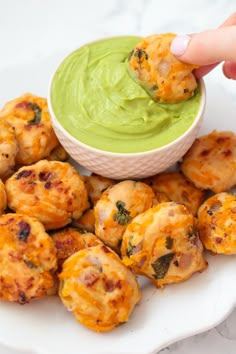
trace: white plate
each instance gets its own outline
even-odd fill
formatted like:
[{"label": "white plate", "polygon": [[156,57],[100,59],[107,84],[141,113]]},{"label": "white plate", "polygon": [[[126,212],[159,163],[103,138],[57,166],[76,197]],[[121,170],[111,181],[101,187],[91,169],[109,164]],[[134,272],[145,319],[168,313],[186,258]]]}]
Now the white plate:
[{"label": "white plate", "polygon": [[[208,255],[209,267],[204,273],[195,275],[189,280],[181,284],[168,286],[163,290],[157,290],[147,279],[140,279],[143,296],[141,302],[132,315],[129,322],[108,333],[96,334],[78,324],[70,313],[66,311],[58,298],[53,297],[22,306],[10,303],[0,303],[0,343],[24,352],[31,351],[40,354],[153,354],[164,347],[176,341],[211,328],[223,320],[234,309],[236,302],[236,256],[214,256]],[[47,87],[51,72],[58,61],[65,53],[59,53],[58,57],[51,57],[44,61],[6,68],[0,72],[0,100],[2,104],[11,99],[26,92],[46,96]],[[236,122],[235,114],[236,110],[235,96],[231,93],[229,84],[225,85],[223,79],[217,71],[206,80],[208,97],[206,112],[201,134],[216,129],[223,130],[234,130]]]}]

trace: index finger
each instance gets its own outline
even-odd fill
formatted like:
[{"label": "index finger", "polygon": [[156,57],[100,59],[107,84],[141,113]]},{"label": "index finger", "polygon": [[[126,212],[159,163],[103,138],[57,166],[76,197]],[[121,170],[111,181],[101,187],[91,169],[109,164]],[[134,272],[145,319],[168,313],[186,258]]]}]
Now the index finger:
[{"label": "index finger", "polygon": [[[198,69],[194,71],[195,76],[198,78],[202,77],[206,75],[217,66],[220,62],[217,63],[204,66],[202,66]],[[236,12],[235,12],[220,25],[219,28],[230,26],[232,26],[236,25]]]}]

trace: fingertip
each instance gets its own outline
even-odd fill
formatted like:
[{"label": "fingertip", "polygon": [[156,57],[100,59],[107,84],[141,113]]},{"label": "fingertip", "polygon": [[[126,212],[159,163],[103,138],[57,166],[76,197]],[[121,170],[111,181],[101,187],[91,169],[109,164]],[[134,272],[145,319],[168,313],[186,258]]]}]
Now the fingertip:
[{"label": "fingertip", "polygon": [[225,62],[222,67],[223,74],[224,74],[226,78],[236,80],[236,62]]},{"label": "fingertip", "polygon": [[200,78],[206,75],[212,71],[219,63],[215,63],[217,64],[205,65],[207,66],[201,66],[198,70],[197,68],[194,72],[194,74],[196,78]]}]

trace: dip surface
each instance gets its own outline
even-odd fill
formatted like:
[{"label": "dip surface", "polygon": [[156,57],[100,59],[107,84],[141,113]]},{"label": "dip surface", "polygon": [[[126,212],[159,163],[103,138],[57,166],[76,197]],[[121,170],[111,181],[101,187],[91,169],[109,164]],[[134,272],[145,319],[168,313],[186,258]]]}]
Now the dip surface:
[{"label": "dip surface", "polygon": [[170,143],[184,133],[191,125],[199,109],[201,96],[199,88],[193,97],[185,101],[173,104],[160,103],[156,102],[147,94],[145,90],[130,77],[127,68],[126,60],[134,46],[141,38],[129,36],[102,40],[86,45],[75,51],[66,58],[59,67],[53,79],[51,90],[51,99],[53,110],[57,118],[64,128],[79,141],[98,149],[112,152],[127,153],[148,151]]}]

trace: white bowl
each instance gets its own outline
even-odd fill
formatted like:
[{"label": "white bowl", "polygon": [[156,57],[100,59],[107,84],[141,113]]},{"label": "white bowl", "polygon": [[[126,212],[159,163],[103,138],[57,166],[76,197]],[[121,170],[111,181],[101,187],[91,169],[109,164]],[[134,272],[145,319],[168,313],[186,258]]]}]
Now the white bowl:
[{"label": "white bowl", "polygon": [[202,121],[205,108],[206,96],[206,92],[204,83],[202,79],[199,80],[201,91],[201,99],[198,112],[191,126],[178,138],[165,146],[148,151],[133,153],[123,153],[109,152],[95,148],[79,141],[68,132],[65,129],[58,120],[52,107],[51,100],[51,87],[54,75],[49,85],[48,98],[49,111],[51,116],[52,124],[56,134],[60,142],[72,158],[78,163],[92,172],[109,178],[118,179],[137,179],[152,176],[165,170],[177,162],[185,154],[192,144],[197,136]]}]

